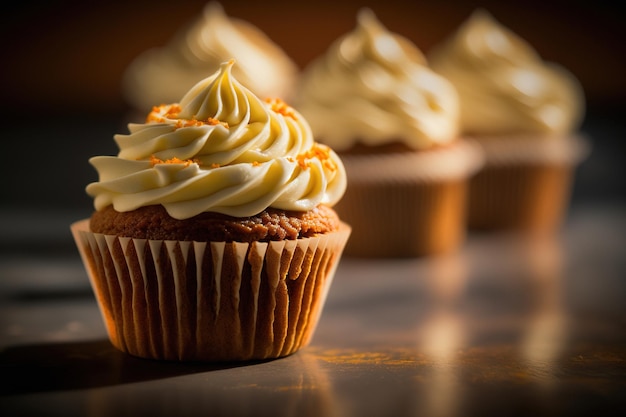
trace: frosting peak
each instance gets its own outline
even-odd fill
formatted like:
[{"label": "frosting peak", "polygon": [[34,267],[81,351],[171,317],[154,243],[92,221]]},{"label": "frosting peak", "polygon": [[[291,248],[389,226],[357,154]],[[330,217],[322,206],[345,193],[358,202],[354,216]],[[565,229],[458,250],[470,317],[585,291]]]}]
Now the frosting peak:
[{"label": "frosting peak", "polygon": [[130,135],[116,134],[114,138],[120,150],[117,157],[100,156],[89,159],[100,175],[99,181],[87,185],[87,193],[92,196],[97,210],[112,204],[117,211],[128,211],[147,205],[162,204],[173,218],[183,219],[207,211],[217,212],[239,217],[254,215],[269,207],[306,212],[319,204],[334,205],[342,196],[347,185],[343,164],[332,150],[314,141],[309,125],[297,111],[280,100],[262,101],[233,77],[232,72],[235,60],[222,63],[218,72],[193,86],[179,103],[154,107],[144,124],[129,124]]},{"label": "frosting peak", "polygon": [[432,50],[428,57],[432,68],[450,80],[457,88],[461,104],[461,131],[470,134],[486,134],[538,132],[548,134],[561,134],[570,132],[580,124],[584,109],[584,99],[582,90],[577,80],[565,69],[552,63],[544,62],[536,51],[525,41],[510,30],[500,24],[486,11],[478,9],[450,37]]},{"label": "frosting peak", "polygon": [[348,60],[355,60],[361,54],[369,59],[375,61],[393,71],[398,71],[397,64],[400,61],[405,60],[426,65],[426,61],[421,51],[414,46],[409,40],[399,35],[391,33],[377,18],[371,9],[365,8],[360,10],[357,16],[357,26],[353,37],[345,37],[344,42],[340,45],[341,51]]},{"label": "frosting peak", "polygon": [[348,149],[358,142],[374,146],[402,140],[411,148],[420,149],[453,141],[457,136],[458,99],[453,85],[429,68],[421,51],[407,39],[386,29],[369,8],[359,10],[356,28],[333,43],[325,55],[314,60],[304,71],[296,99],[298,108],[309,122],[317,138],[339,151]]},{"label": "frosting peak", "polygon": [[222,63],[216,77],[207,78],[199,82],[187,92],[180,102],[180,112],[177,118],[182,119],[204,120],[210,118],[222,121],[232,125],[247,124],[246,117],[267,118],[265,108],[259,109],[262,105],[261,101],[240,84],[237,80],[233,78],[232,71],[235,62],[232,58],[229,62]]}]

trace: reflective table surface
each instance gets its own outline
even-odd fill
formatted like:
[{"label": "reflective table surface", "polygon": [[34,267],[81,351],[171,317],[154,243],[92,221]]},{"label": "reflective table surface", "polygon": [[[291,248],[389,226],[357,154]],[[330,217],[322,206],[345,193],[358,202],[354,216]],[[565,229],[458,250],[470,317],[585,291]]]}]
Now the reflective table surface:
[{"label": "reflective table surface", "polygon": [[168,363],[134,358],[114,350],[108,339],[78,254],[33,257],[14,255],[0,257],[0,358],[0,416],[56,416],[338,416],[593,416],[626,414],[626,207],[593,205],[573,208],[561,232],[549,238],[524,239],[510,235],[469,234],[465,245],[455,254],[430,258],[395,260],[342,259],[312,343],[290,357],[254,363]]}]

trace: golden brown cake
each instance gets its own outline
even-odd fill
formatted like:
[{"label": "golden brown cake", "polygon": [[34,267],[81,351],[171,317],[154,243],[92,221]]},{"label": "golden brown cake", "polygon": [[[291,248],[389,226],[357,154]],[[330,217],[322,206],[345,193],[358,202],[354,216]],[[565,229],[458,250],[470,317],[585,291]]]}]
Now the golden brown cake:
[{"label": "golden brown cake", "polygon": [[309,343],[315,329],[336,268],[351,230],[332,209],[347,188],[343,163],[331,149],[315,142],[305,118],[280,100],[261,101],[232,76],[233,59],[212,76],[199,82],[176,104],[156,106],[143,124],[129,124],[130,134],[114,136],[120,150],[117,156],[98,156],[89,160],[99,173],[99,181],[87,185],[87,193],[94,198],[95,211],[90,218],[75,222],[71,227],[97,299],[112,344],[120,350],[139,357],[179,361],[233,361],[274,358],[289,355]]},{"label": "golden brown cake", "polygon": [[561,225],[565,217],[576,167],[586,156],[589,150],[588,141],[577,131],[584,115],[584,96],[578,81],[565,69],[555,64],[543,61],[528,43],[498,22],[487,11],[479,9],[475,11],[459,29],[431,51],[428,56],[432,67],[454,84],[459,94],[461,106],[461,133],[480,143],[485,155],[485,164],[470,183],[468,226],[474,230],[509,231],[528,233],[554,232]]},{"label": "golden brown cake", "polygon": [[337,231],[340,226],[339,218],[333,209],[324,205],[319,205],[311,210],[299,212],[275,209],[270,207],[256,215],[244,217],[234,217],[219,213],[204,212],[189,218],[181,219],[172,218],[160,204],[142,207],[128,212],[118,212],[111,206],[94,212],[90,219],[91,232],[126,237],[157,240],[200,241],[248,242],[263,242],[300,239]]},{"label": "golden brown cake", "polygon": [[349,185],[343,198],[335,207],[341,218],[353,226],[353,233],[344,253],[351,256],[380,258],[427,256],[456,251],[465,239],[465,208],[468,180],[482,161],[479,147],[458,135],[458,99],[454,86],[430,69],[420,50],[407,39],[386,29],[369,9],[360,9],[356,28],[333,43],[326,52],[311,63],[303,73],[296,97],[297,106],[310,123],[317,139],[333,148],[340,155],[346,169]]}]

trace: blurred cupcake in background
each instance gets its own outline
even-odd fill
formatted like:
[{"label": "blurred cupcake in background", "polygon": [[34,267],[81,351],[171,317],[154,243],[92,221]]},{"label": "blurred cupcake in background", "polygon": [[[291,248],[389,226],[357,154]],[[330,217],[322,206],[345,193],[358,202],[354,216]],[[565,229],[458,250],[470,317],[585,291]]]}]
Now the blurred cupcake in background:
[{"label": "blurred cupcake in background", "polygon": [[346,248],[346,255],[365,257],[403,257],[431,255],[453,251],[462,243],[465,235],[465,206],[468,177],[476,171],[482,160],[478,146],[458,136],[458,97],[453,85],[429,68],[421,51],[409,40],[386,29],[370,9],[364,8],[358,12],[356,28],[335,41],[324,54],[311,62],[303,71],[294,101],[296,106],[308,120],[317,139],[333,148],[341,157],[347,172],[348,186],[344,197],[334,209],[353,227],[352,237]]},{"label": "blurred cupcake in background", "polygon": [[571,73],[556,64],[545,62],[529,44],[497,21],[486,11],[479,9],[472,14],[462,26],[427,55],[432,68],[452,82],[459,93],[461,133],[478,141],[485,151],[485,165],[471,181],[468,216],[468,224],[471,229],[533,232],[548,232],[556,230],[563,222],[568,207],[575,167],[588,155],[589,143],[578,131],[584,115],[584,96],[581,86]]},{"label": "blurred cupcake in background", "polygon": [[179,30],[165,46],[147,50],[135,58],[126,69],[123,79],[123,93],[128,103],[142,114],[148,113],[155,104],[170,103],[180,99],[191,87],[217,70],[222,62],[234,59],[238,62],[233,70],[234,76],[261,98],[278,97],[285,100],[289,100],[298,72],[298,67],[284,51],[259,29],[250,23],[240,19],[228,17],[220,3],[213,1],[205,6],[200,16]]}]

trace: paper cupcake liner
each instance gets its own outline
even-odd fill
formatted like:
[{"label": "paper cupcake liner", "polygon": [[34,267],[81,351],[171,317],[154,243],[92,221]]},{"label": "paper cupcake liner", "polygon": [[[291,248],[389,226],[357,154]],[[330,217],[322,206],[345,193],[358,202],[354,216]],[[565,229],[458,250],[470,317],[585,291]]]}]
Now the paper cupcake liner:
[{"label": "paper cupcake liner", "polygon": [[427,256],[451,252],[457,249],[465,238],[465,213],[467,189],[467,179],[446,181],[433,181],[429,183],[419,181],[391,183],[350,184],[342,200],[334,207],[338,214],[353,227],[352,236],[345,249],[345,254],[349,256],[390,258]]},{"label": "paper cupcake liner", "polygon": [[591,147],[588,139],[581,135],[573,135],[568,137],[546,138],[517,136],[503,137],[476,138],[483,148],[485,157],[485,164],[477,174],[471,178],[468,208],[468,227],[473,230],[479,230],[531,232],[552,232],[562,224],[567,210],[576,166],[589,155]]},{"label": "paper cupcake liner", "polygon": [[347,175],[349,185],[341,201],[334,207],[341,218],[353,227],[353,233],[345,251],[346,255],[358,257],[414,257],[440,254],[457,250],[465,236],[465,213],[468,178],[482,166],[482,152],[477,144],[469,140],[460,140],[449,146],[426,151],[342,156]]},{"label": "paper cupcake liner", "polygon": [[169,241],[138,239],[91,233],[87,219],[71,224],[71,229],[87,271],[111,342],[118,349],[138,357],[182,361],[233,361],[275,358],[288,355],[308,344],[314,332],[338,263],[351,230],[345,223],[339,231],[311,238],[271,242],[244,243]]},{"label": "paper cupcake liner", "polygon": [[468,209],[468,226],[471,230],[534,232],[553,232],[560,226],[565,218],[570,196],[575,167],[569,164],[538,165],[528,164],[512,164],[508,165],[489,165],[471,179]]}]

